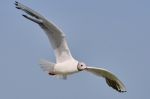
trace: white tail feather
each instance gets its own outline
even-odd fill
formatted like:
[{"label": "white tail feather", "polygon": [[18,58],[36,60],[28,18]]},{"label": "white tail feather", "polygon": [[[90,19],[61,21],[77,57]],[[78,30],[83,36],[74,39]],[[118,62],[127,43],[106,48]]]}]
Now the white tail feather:
[{"label": "white tail feather", "polygon": [[[39,63],[40,65],[44,72],[45,71],[49,73],[52,73],[53,75],[54,71],[54,68],[55,64],[49,61],[45,60],[42,59],[42,61],[41,59]],[[66,75],[57,74],[53,76],[60,79],[62,79],[66,80],[67,79],[67,75]]]},{"label": "white tail feather", "polygon": [[40,65],[43,70],[44,71],[48,71],[46,72],[51,73],[55,70],[54,69],[55,64],[49,61],[45,60],[42,59],[42,61],[41,59],[39,63]]}]

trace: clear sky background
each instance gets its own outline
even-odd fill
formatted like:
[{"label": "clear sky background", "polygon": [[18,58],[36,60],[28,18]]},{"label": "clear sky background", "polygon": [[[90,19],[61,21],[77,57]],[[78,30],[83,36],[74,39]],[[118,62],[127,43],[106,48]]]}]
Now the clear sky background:
[{"label": "clear sky background", "polygon": [[150,98],[150,52],[150,0],[17,0],[20,2],[30,7],[39,12],[47,18],[52,21],[65,32],[71,52],[76,59],[83,61],[88,65],[106,68],[116,74],[125,84],[128,92],[121,94],[107,86],[104,79],[100,78],[88,73],[83,72],[73,75],[66,80],[62,80],[50,77],[45,73],[43,72],[37,62],[42,58],[56,61],[51,47],[45,34],[36,24],[25,19],[20,15],[23,13],[15,8],[13,0],[1,0],[0,3],[0,72],[0,99],[146,99]]}]

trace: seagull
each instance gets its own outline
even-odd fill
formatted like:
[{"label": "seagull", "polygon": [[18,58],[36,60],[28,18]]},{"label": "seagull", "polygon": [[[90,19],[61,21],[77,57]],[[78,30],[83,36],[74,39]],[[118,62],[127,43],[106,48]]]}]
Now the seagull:
[{"label": "seagull", "polygon": [[25,12],[27,14],[23,14],[22,16],[31,21],[38,24],[44,31],[48,37],[54,51],[56,59],[56,63],[45,60],[40,60],[40,64],[41,68],[51,76],[56,76],[63,79],[67,79],[68,74],[69,75],[83,71],[89,72],[96,75],[101,77],[105,79],[107,84],[114,89],[119,92],[126,92],[126,89],[123,83],[111,72],[105,69],[96,67],[92,67],[88,66],[84,63],[77,60],[72,56],[66,41],[65,35],[62,30],[61,30],[53,23],[47,20],[47,19],[37,12],[26,6],[16,1],[15,0],[15,4],[16,8],[21,10]]}]

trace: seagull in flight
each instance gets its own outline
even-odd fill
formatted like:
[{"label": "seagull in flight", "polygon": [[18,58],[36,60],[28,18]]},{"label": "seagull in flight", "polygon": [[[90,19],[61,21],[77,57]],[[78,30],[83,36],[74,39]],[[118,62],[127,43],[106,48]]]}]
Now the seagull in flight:
[{"label": "seagull in flight", "polygon": [[55,25],[51,22],[47,20],[47,19],[37,12],[26,6],[16,1],[15,4],[16,8],[21,10],[25,12],[27,14],[23,14],[22,16],[31,21],[39,25],[44,31],[48,37],[49,40],[55,53],[56,59],[56,63],[51,62],[46,60],[40,60],[40,64],[41,68],[51,76],[56,76],[63,79],[67,79],[68,74],[69,75],[83,71],[85,71],[96,75],[104,78],[105,79],[107,84],[114,89],[119,92],[126,92],[126,89],[123,83],[111,72],[105,69],[96,67],[92,67],[88,66],[84,63],[77,60],[72,56],[66,41],[65,35],[62,30],[61,30]]}]

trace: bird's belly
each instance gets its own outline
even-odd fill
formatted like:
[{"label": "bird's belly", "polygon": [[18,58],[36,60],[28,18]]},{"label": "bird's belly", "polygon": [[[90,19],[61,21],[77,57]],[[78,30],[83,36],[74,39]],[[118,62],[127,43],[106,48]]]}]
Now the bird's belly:
[{"label": "bird's belly", "polygon": [[54,70],[55,74],[63,74],[67,75],[72,74],[78,72],[77,67],[73,66],[55,66]]}]

